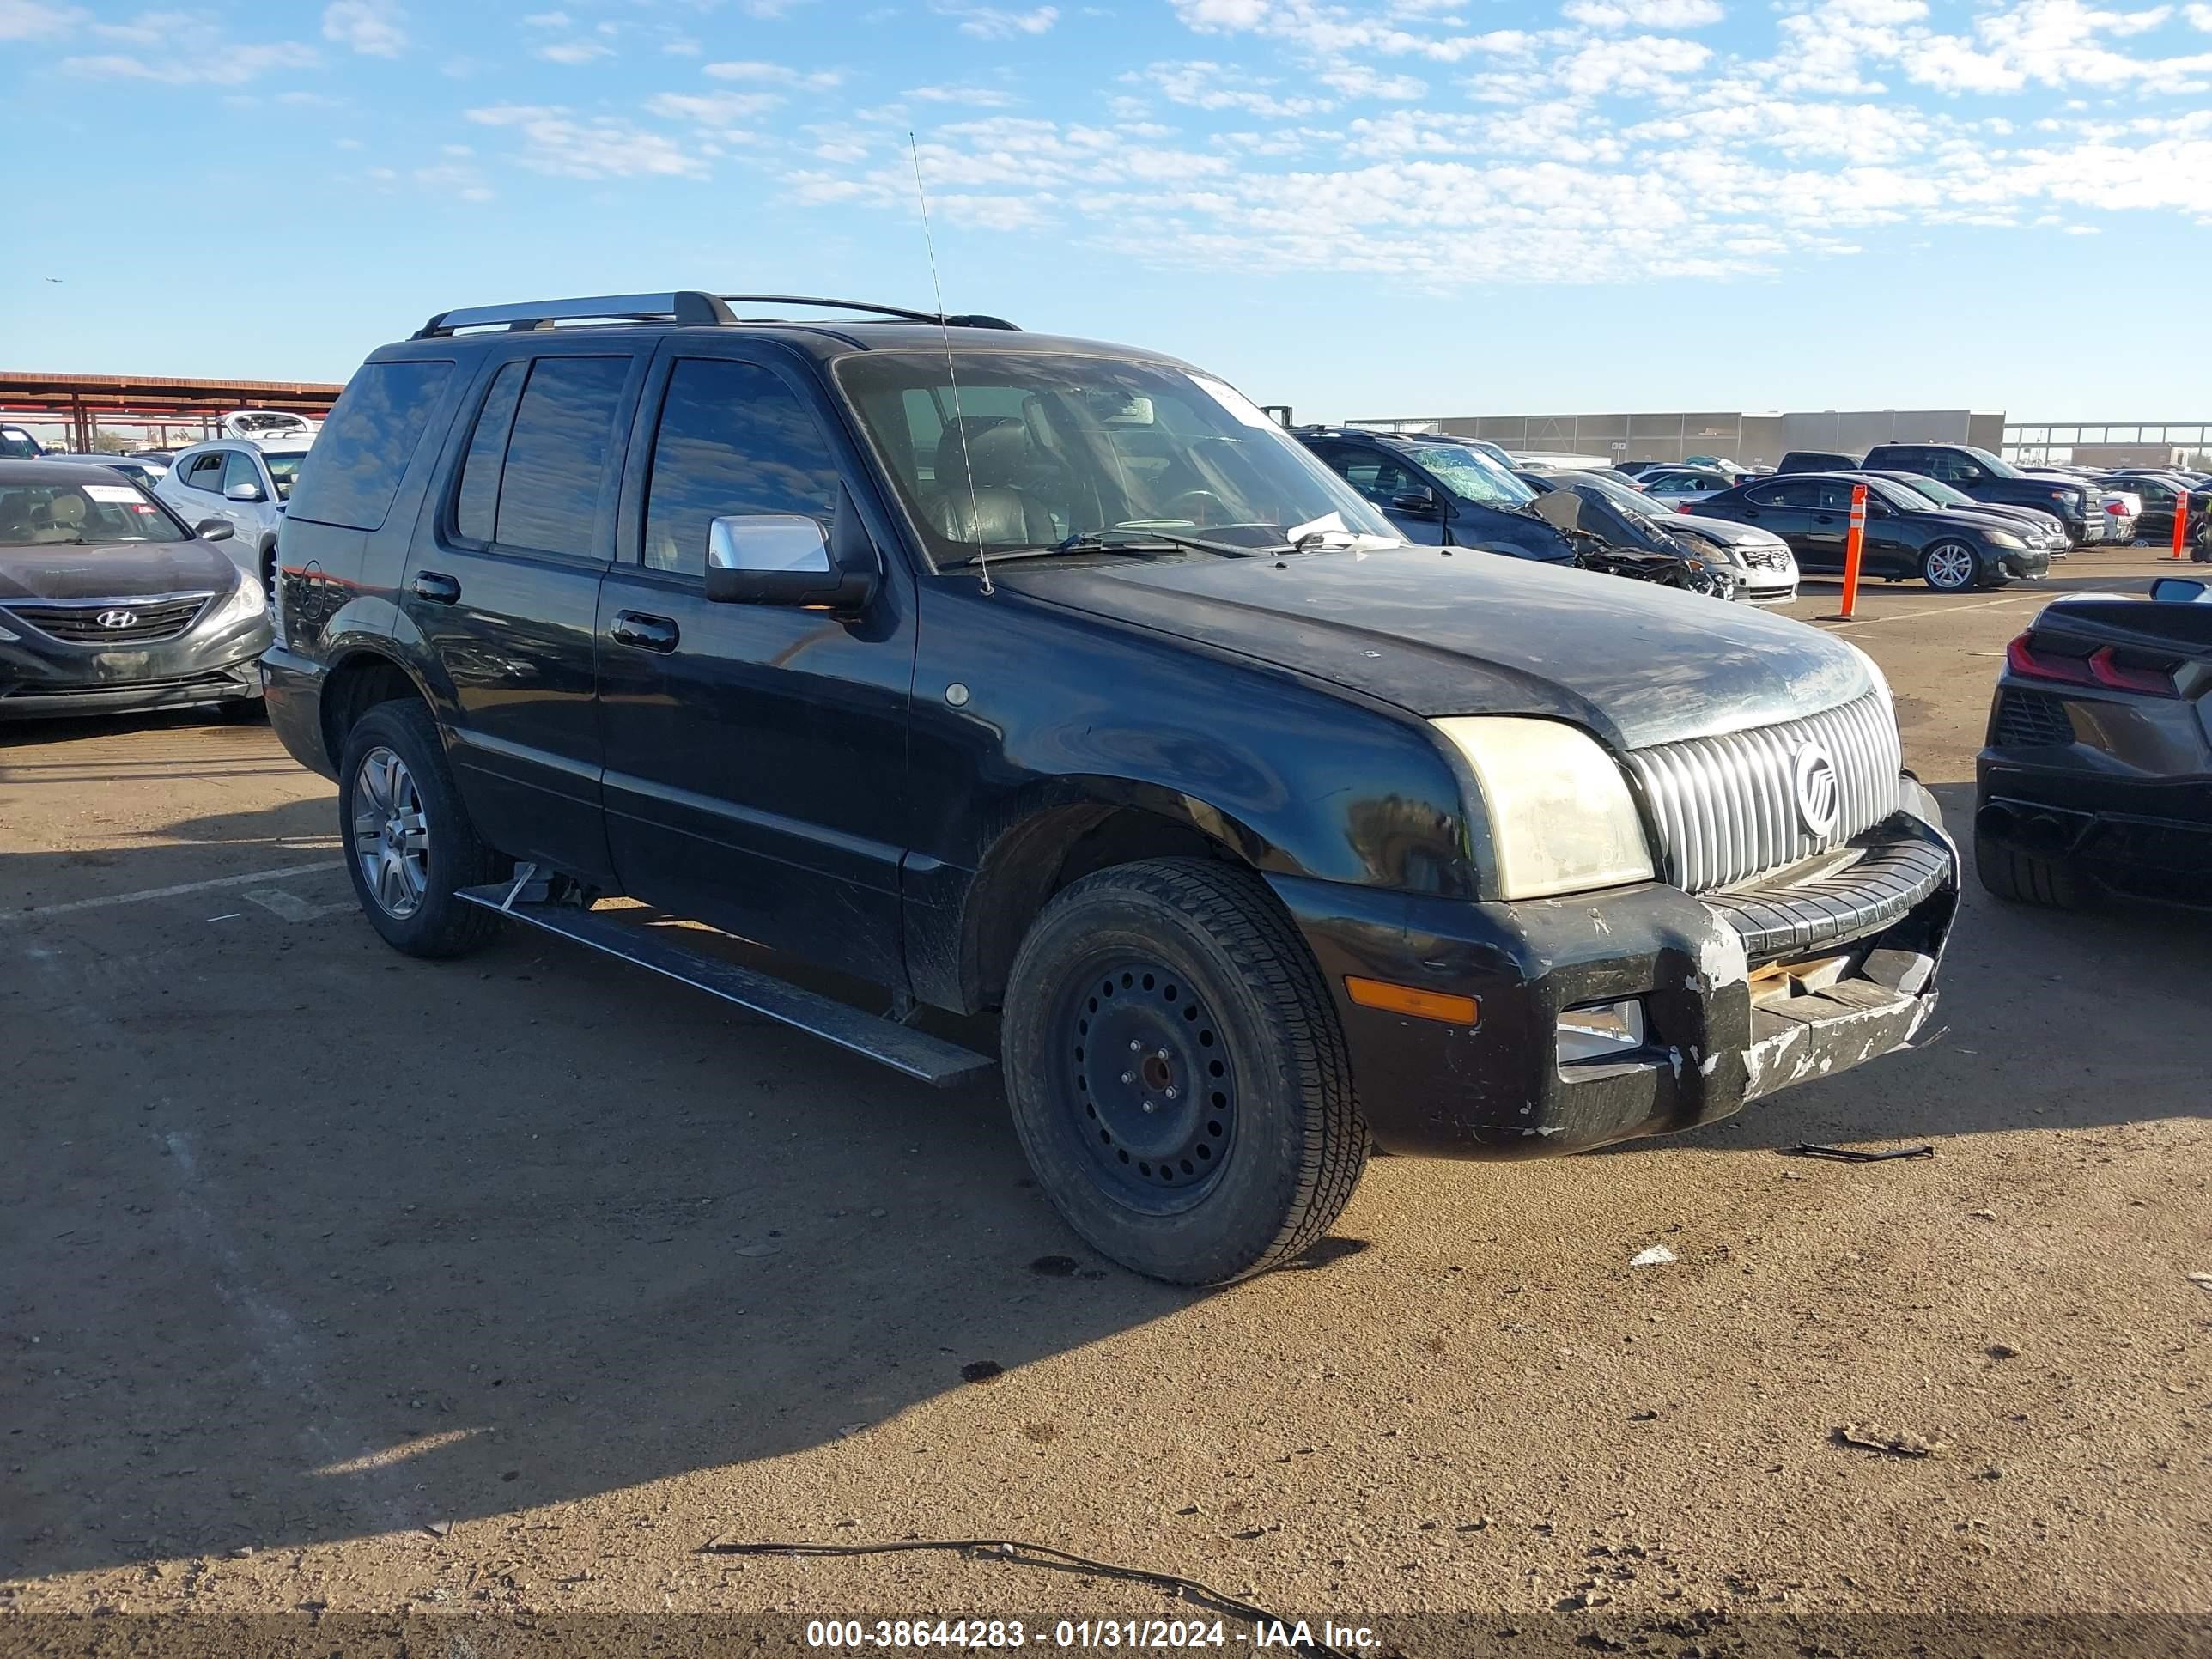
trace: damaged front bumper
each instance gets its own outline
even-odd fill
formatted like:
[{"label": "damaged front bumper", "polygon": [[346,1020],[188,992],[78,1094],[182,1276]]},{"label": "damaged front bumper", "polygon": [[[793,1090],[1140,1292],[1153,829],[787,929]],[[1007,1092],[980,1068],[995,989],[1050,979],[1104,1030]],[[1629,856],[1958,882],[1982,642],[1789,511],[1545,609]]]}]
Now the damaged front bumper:
[{"label": "damaged front bumper", "polygon": [[[1390,1152],[1464,1158],[1522,1157],[1577,1150],[1712,1121],[1773,1091],[1860,1064],[1911,1042],[1934,1013],[1936,972],[1958,898],[1958,859],[1933,798],[1909,776],[1900,780],[1899,811],[1848,846],[1735,889],[1696,896],[1660,883],[1542,902],[1468,904],[1287,878],[1272,879],[1312,947],[1337,1000],[1361,1107],[1376,1143]],[[1477,999],[1473,1025],[1418,1018],[1353,1003],[1346,981],[1355,977]]]}]

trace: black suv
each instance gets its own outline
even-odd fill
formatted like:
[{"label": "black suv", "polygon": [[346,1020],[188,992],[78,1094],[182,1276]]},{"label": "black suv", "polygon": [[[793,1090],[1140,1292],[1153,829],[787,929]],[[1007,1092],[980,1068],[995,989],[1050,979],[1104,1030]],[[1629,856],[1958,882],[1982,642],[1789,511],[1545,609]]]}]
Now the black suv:
[{"label": "black suv", "polygon": [[1296,431],[1301,441],[1348,483],[1408,542],[1423,545],[1465,546],[1550,562],[1572,563],[1575,550],[1554,527],[1524,508],[1540,495],[1482,453],[1450,439],[1417,434],[1384,434],[1358,428],[1306,428]]},{"label": "black suv", "polygon": [[[338,782],[338,827],[366,916],[399,950],[447,957],[519,921],[636,961],[936,1083],[975,1078],[994,1062],[913,1019],[918,1004],[999,1018],[1006,1097],[1042,1188],[1079,1233],[1116,1261],[1182,1283],[1231,1280],[1306,1249],[1346,1203],[1370,1148],[1470,1158],[1558,1153],[1692,1125],[1904,1045],[1924,1023],[1956,896],[1956,858],[1931,797],[1905,774],[1887,685],[1855,647],[1773,615],[1575,569],[1405,544],[1360,497],[1238,392],[1173,359],[954,317],[738,321],[727,296],[680,292],[448,312],[356,373],[302,470],[281,537],[280,641],[266,657],[271,719],[293,754]],[[794,984],[706,929],[641,926],[669,913],[886,988],[888,1018]]]},{"label": "black suv", "polygon": [[2104,529],[2100,495],[2095,489],[2070,480],[2027,474],[1989,451],[1972,446],[1920,443],[1892,443],[1875,446],[1863,459],[1860,470],[1906,471],[1937,478],[1980,501],[2034,508],[2059,518],[2070,544],[2078,546],[2103,538]]}]

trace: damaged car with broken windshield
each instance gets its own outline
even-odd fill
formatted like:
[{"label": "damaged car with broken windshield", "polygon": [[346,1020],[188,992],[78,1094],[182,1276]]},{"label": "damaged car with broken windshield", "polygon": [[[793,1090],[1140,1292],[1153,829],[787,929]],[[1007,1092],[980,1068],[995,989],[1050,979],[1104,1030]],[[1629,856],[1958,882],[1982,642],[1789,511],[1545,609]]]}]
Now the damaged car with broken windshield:
[{"label": "damaged car with broken windshield", "polygon": [[[963,318],[821,301],[834,319],[791,319],[788,300],[678,291],[442,313],[358,371],[303,466],[283,532],[278,642],[264,659],[272,722],[293,755],[338,781],[337,824],[367,921],[398,951],[449,957],[521,924],[635,963],[938,1085],[998,1077],[1041,1189],[1103,1255],[1162,1279],[1219,1284],[1288,1261],[1322,1237],[1373,1150],[1469,1159],[1564,1153],[1710,1122],[1788,1085],[1847,1070],[1911,1042],[1931,1017],[1959,867],[1935,801],[1905,769],[1889,689],[1870,658],[1844,640],[1751,607],[1574,568],[1408,542],[1343,479],[1221,379],[1167,356]],[[799,978],[715,952],[715,933],[750,941]],[[811,969],[876,989],[836,999],[798,981]]]}]

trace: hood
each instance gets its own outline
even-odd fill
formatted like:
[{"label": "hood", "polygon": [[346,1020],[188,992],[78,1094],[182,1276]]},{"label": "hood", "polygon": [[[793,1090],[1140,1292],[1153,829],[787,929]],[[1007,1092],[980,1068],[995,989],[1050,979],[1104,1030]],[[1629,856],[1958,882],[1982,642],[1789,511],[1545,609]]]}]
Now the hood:
[{"label": "hood", "polygon": [[13,600],[62,600],[106,598],[125,599],[184,592],[226,593],[238,576],[237,568],[219,544],[195,539],[172,543],[132,543],[83,546],[64,544],[0,547],[0,605]]},{"label": "hood", "polygon": [[1480,553],[1407,546],[1358,558],[1347,552],[1252,559],[1189,558],[1000,567],[999,585],[1044,603],[1150,628],[1336,684],[1424,715],[1511,714],[1556,718],[1583,726],[1620,750],[1757,727],[1831,708],[1866,693],[1875,682],[1856,649],[1814,629],[1766,612],[1625,578]]},{"label": "hood", "polygon": [[2024,528],[2022,522],[2005,514],[1993,513],[1980,506],[1972,507],[1940,507],[1935,514],[1921,514],[1923,518],[1935,516],[1948,522],[1957,522],[1988,531],[1999,531],[2016,536],[2021,535]]},{"label": "hood", "polygon": [[1676,514],[1663,521],[1666,528],[1689,532],[1720,544],[1731,547],[1768,546],[1788,546],[1782,538],[1765,529],[1707,515]]}]

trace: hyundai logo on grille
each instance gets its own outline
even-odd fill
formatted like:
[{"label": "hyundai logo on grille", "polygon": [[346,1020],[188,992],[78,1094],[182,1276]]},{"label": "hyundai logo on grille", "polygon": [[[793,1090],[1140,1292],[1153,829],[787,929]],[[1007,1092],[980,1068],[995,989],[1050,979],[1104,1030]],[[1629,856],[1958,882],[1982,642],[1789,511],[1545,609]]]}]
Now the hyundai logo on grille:
[{"label": "hyundai logo on grille", "polygon": [[1797,812],[1806,830],[1818,838],[1832,834],[1838,818],[1839,782],[1833,758],[1826,748],[1817,742],[1808,744],[1797,751],[1794,763],[1794,793]]},{"label": "hyundai logo on grille", "polygon": [[135,611],[125,609],[111,609],[99,613],[96,619],[101,627],[112,629],[126,629],[135,625],[138,619]]}]

